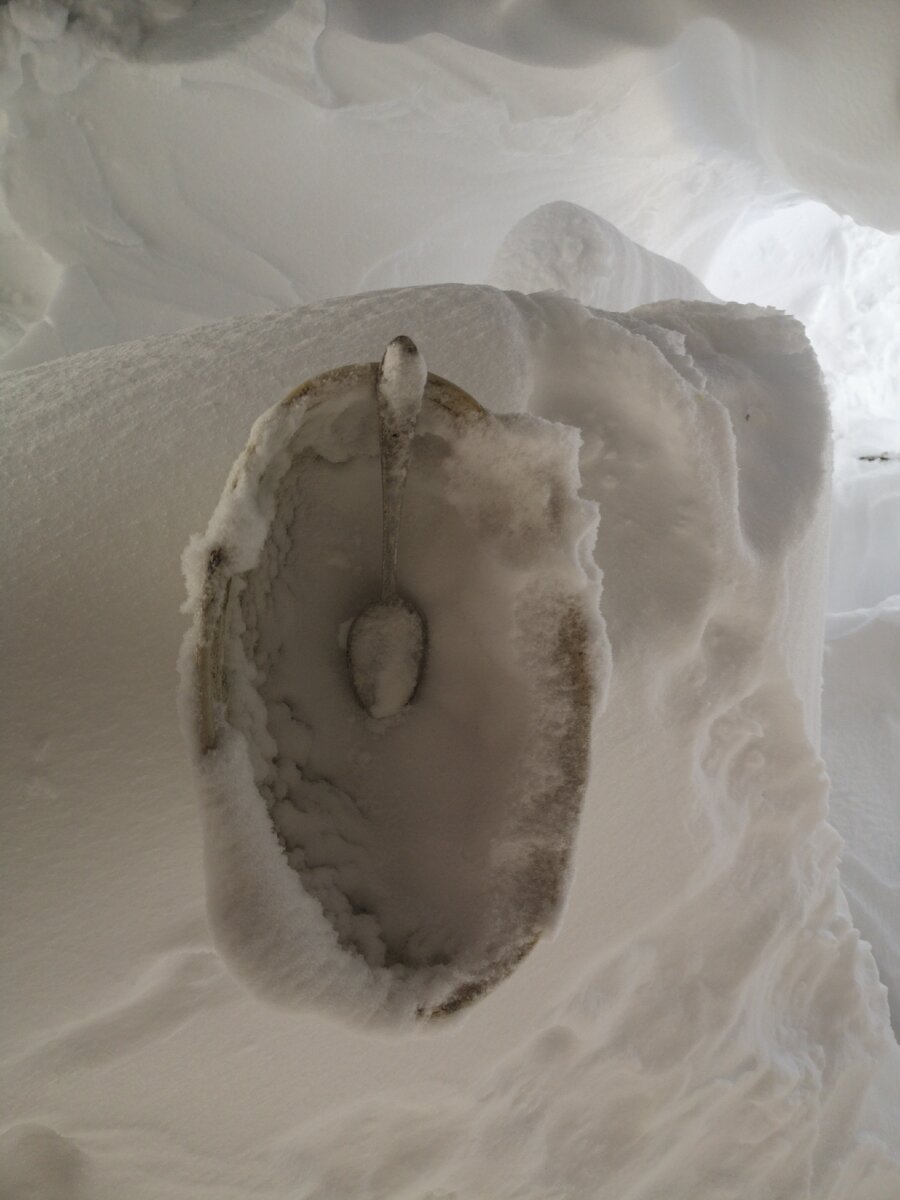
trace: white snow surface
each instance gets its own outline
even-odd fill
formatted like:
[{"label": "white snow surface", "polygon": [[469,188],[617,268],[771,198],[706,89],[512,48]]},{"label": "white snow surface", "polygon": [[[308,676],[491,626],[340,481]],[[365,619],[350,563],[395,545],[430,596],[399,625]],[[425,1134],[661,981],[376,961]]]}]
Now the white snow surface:
[{"label": "white snow surface", "polygon": [[[4,899],[16,976],[3,1056],[10,1097],[3,1169],[10,1178],[77,1180],[83,1196],[507,1196],[729,1195],[891,1197],[900,1179],[889,1145],[897,1110],[898,1061],[875,964],[848,917],[836,870],[840,841],[825,822],[827,785],[816,742],[828,483],[827,419],[818,373],[800,326],[769,310],[669,302],[613,318],[560,297],[511,296],[488,288],[450,286],[376,294],[61,360],[8,378],[9,466],[17,517],[4,528],[16,570],[7,606],[21,614],[6,668],[16,700],[7,760],[28,789],[6,813]],[[413,335],[431,365],[497,412],[528,412],[582,430],[581,493],[601,509],[596,552],[612,656],[607,709],[595,719],[592,769],[567,910],[555,940],[541,942],[510,979],[441,1033],[390,1041],[316,1013],[273,1010],[231,980],[206,933],[197,803],[173,708],[172,666],[181,634],[178,556],[191,531],[203,527],[255,416],[299,381],[341,361],[372,361],[399,328]],[[207,822],[209,871],[225,847]],[[247,841],[245,870],[267,869]]]},{"label": "white snow surface", "polygon": [[398,715],[408,704],[419,685],[424,668],[427,644],[427,633],[424,619],[418,611],[408,604],[396,600],[390,601],[377,601],[369,605],[353,619],[344,637],[339,637],[338,643],[346,652],[350,676],[356,695],[363,706],[374,718],[381,719]]},{"label": "white snow surface", "polygon": [[[896,1057],[865,937],[899,1018],[900,576],[900,340],[897,95],[900,10],[894,0],[528,4],[199,0],[8,0],[0,15],[0,351],[1,387],[4,422],[4,795],[0,836],[3,986],[0,1195],[73,1200],[271,1196],[350,1198],[842,1196],[895,1198],[900,1100]],[[203,529],[255,418],[305,377],[343,362],[375,358],[402,331],[419,336],[430,363],[499,412],[525,412],[583,431],[582,495],[599,503],[603,607],[614,655],[570,894],[556,940],[544,939],[514,976],[443,1033],[393,1037],[254,1000],[222,965],[207,925],[199,812],[173,709],[173,659],[184,630],[178,556],[190,533]],[[484,288],[399,291],[333,303],[329,297],[450,280],[556,292],[610,310],[702,293],[786,310],[802,321],[824,372],[836,442],[827,576],[822,408],[796,328],[767,314],[668,305],[631,316],[594,315],[559,296],[529,300]],[[818,745],[823,594],[828,608],[821,724],[829,787],[829,831]],[[697,407],[708,398],[701,437],[675,432]]]},{"label": "white snow surface", "polygon": [[714,299],[701,282],[683,267],[638,245],[596,214],[570,202],[558,201],[543,205],[517,222],[501,243],[490,272],[490,281],[500,287],[525,293],[559,291],[589,307],[626,310],[650,301],[676,299]]}]

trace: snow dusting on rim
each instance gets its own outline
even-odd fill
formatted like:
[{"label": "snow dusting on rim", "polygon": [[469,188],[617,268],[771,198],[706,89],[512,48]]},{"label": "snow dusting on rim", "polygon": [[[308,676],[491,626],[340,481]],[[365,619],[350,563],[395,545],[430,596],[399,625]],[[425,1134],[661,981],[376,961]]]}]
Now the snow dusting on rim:
[{"label": "snow dusting on rim", "polygon": [[[0,1193],[58,1200],[345,1200],[622,1200],[768,1196],[782,1200],[895,1200],[900,1067],[885,1000],[900,997],[896,761],[900,706],[898,344],[897,88],[900,9],[894,0],[649,0],[584,4],[322,0],[12,0],[0,4],[1,187],[0,240],[5,589],[2,856],[4,1130],[0,1130]],[[413,596],[438,617],[437,656],[408,715],[422,720],[444,701],[460,723],[473,690],[480,705],[457,754],[446,719],[387,769],[333,717],[324,681],[343,678],[345,623],[373,598],[377,474],[371,454],[343,458],[349,429],[337,428],[289,523],[305,550],[294,570],[282,524],[247,508],[233,545],[264,547],[229,609],[242,734],[219,743],[216,779],[181,752],[171,669],[184,633],[179,553],[204,526],[256,416],[300,379],[377,356],[400,329],[493,413],[529,415],[506,429],[535,469],[512,503],[493,440],[470,431],[465,455],[444,454],[454,439],[428,433],[424,463],[451,517],[446,569],[422,573]],[[397,808],[386,790],[512,770],[520,693],[494,665],[509,628],[454,602],[474,581],[465,549],[526,574],[560,463],[578,461],[569,489],[601,510],[596,542],[579,541],[578,572],[602,583],[609,656],[564,910],[506,981],[453,1021],[414,1021],[411,1002],[379,1008],[381,957],[426,963],[472,929],[491,804],[454,825],[455,802]],[[837,440],[832,488],[822,383],[799,325],[756,305],[783,308],[804,323],[824,374]],[[343,611],[283,619],[314,576]],[[310,897],[278,945],[260,911],[294,904]],[[359,989],[324,1000],[338,976],[315,965],[360,963]],[[404,929],[390,895],[410,897],[432,916]],[[371,833],[388,810],[401,816],[386,856]],[[345,796],[385,799],[366,825]],[[522,627],[545,620],[538,588]],[[361,545],[335,545],[335,530],[354,528]],[[711,296],[749,305],[668,304]],[[203,554],[187,567],[202,588]]]},{"label": "snow dusting on rim", "polygon": [[[492,416],[454,385],[429,375],[405,525],[405,586],[425,597],[431,637],[428,674],[412,705],[382,725],[358,710],[337,633],[372,582],[378,530],[371,528],[374,366],[335,369],[301,387],[257,421],[202,541],[193,541],[184,558],[195,621],[182,653],[183,707],[200,754],[198,780],[206,807],[211,916],[224,952],[265,996],[377,1023],[450,1015],[497,985],[525,956],[562,908],[587,772],[591,721],[597,704],[605,640],[597,608],[598,574],[577,548],[594,537],[595,506],[577,499],[577,438],[525,417]],[[506,505],[523,499],[518,536],[495,506],[502,487]],[[461,611],[468,614],[461,638],[449,634]],[[544,474],[536,506],[523,497]],[[448,566],[456,576],[448,599]]]}]

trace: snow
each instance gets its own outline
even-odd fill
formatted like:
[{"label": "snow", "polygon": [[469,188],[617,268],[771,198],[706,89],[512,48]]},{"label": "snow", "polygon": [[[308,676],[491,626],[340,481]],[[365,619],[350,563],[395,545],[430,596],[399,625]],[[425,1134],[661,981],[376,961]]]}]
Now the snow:
[{"label": "snow", "polygon": [[519,220],[500,245],[489,276],[497,286],[526,293],[558,290],[589,307],[630,309],[641,303],[672,299],[714,299],[701,282],[683,267],[659,255],[653,254],[623,235],[615,226],[576,204],[558,201],[543,205]]},{"label": "snow", "polygon": [[894,1028],[900,1027],[900,960],[896,935],[900,922],[900,847],[896,836],[897,764],[900,753],[900,727],[897,720],[900,671],[900,603],[895,595],[872,609],[855,613],[853,621],[831,621],[825,660],[824,736],[827,740],[832,786],[830,804],[831,819],[846,840],[840,873],[858,928],[873,946],[882,980],[888,988]]},{"label": "snow", "polygon": [[387,416],[400,424],[410,421],[417,415],[420,409],[427,377],[426,365],[413,342],[407,337],[401,335],[389,344],[380,363],[378,382],[378,399],[385,404]]},{"label": "snow", "polygon": [[351,681],[360,704],[375,718],[396,716],[411,700],[421,679],[427,636],[423,617],[413,604],[399,596],[397,580],[400,533],[404,499],[416,425],[427,381],[427,367],[412,340],[402,334],[389,344],[380,363],[375,384],[375,398],[377,407],[382,501],[382,530],[381,601],[370,605],[352,620],[347,633],[347,652]]},{"label": "snow", "polygon": [[346,647],[351,680],[358,700],[369,715],[380,719],[398,715],[410,702],[419,685],[424,665],[427,639],[423,618],[413,606],[395,597],[393,601],[372,603],[353,620],[347,633]]},{"label": "snow", "polygon": [[[900,1069],[887,1014],[898,1015],[898,575],[897,8],[893,0],[612,5],[227,2],[103,4],[16,0],[0,5],[0,88],[5,93],[0,240],[4,502],[4,799],[0,840],[4,952],[0,1193],[86,1200],[269,1196],[314,1198],[822,1196],[894,1200]],[[463,572],[439,544],[415,554],[428,620],[451,621],[440,666],[458,722],[438,721],[428,673],[407,715],[376,722],[352,709],[359,794],[402,774],[396,839],[364,825],[363,875],[393,879],[432,914],[419,928],[427,959],[443,911],[457,935],[478,929],[479,905],[515,876],[515,861],[488,877],[432,852],[420,876],[407,866],[441,819],[487,855],[491,838],[459,819],[459,779],[489,800],[482,816],[521,823],[493,849],[527,842],[538,814],[515,804],[519,776],[552,791],[559,681],[539,649],[552,488],[568,499],[553,579],[578,594],[597,654],[590,774],[568,818],[555,902],[541,908],[539,941],[505,979],[448,1021],[415,1021],[428,967],[377,967],[381,934],[352,912],[339,939],[341,889],[322,885],[335,925],[279,847],[326,847],[343,811],[335,793],[280,807],[278,840],[256,774],[272,761],[275,786],[344,738],[328,688],[347,681],[340,630],[378,593],[376,446],[344,464],[374,486],[303,532],[347,541],[359,517],[374,536],[312,556],[329,587],[364,570],[372,585],[331,617],[315,687],[298,668],[288,690],[312,689],[309,722],[278,713],[266,680],[244,673],[234,730],[192,767],[175,711],[173,666],[185,632],[180,552],[208,523],[248,554],[232,570],[288,582],[323,614],[333,593],[310,589],[300,561],[282,576],[256,557],[279,511],[245,474],[247,504],[218,503],[256,419],[304,380],[345,363],[373,363],[399,332],[413,336],[429,366],[489,409],[495,435],[447,438],[440,499],[479,556]],[[413,718],[429,725],[420,753],[371,766]],[[302,629],[269,618],[258,589],[241,608],[306,652]],[[821,382],[800,327],[767,305],[799,317],[821,365],[835,435],[833,484]],[[527,582],[518,640],[509,638],[514,579]],[[510,753],[525,714],[541,737]],[[285,919],[255,924],[246,897]],[[340,457],[348,430],[317,430]],[[343,978],[340,1012],[325,996]]]},{"label": "snow", "polygon": [[[374,15],[366,0],[334,0],[328,7],[329,26],[379,41],[416,39],[432,31],[505,57],[542,65],[575,67],[596,61],[605,65],[621,46],[655,47],[677,39],[679,32],[720,22],[738,44],[736,54],[728,47],[718,63],[702,57],[688,65],[679,84],[702,112],[707,131],[736,143],[746,137],[754,153],[793,185],[870,224],[896,230],[898,226],[897,176],[900,169],[900,116],[895,97],[900,41],[895,0],[868,0],[848,6],[843,0],[756,0],[750,5],[727,0],[652,0],[625,6],[614,0],[596,0],[564,6],[550,0],[521,5],[498,2],[474,6],[467,0],[423,6],[416,0],[387,0]],[[707,92],[709,81],[731,56],[752,60],[733,69],[715,99]]]},{"label": "snow", "polygon": [[900,793],[896,680],[900,675],[900,630],[896,618],[900,585],[900,411],[895,394],[900,370],[900,345],[895,332],[900,324],[900,239],[860,226],[808,200],[764,212],[749,210],[709,269],[710,285],[726,294],[752,301],[765,297],[803,320],[825,374],[834,422],[836,463],[832,500],[824,680],[824,739],[831,783],[830,818],[847,843],[842,858],[842,876],[857,927],[875,949],[882,978],[889,988],[895,1030],[900,1028],[900,980],[896,930],[900,928],[900,838],[895,827]]},{"label": "snow", "polygon": [[[799,326],[772,311],[692,302],[657,304],[622,317],[592,312],[569,300],[454,286],[375,294],[65,359],[10,377],[5,391],[14,418],[17,590],[10,602],[26,615],[10,668],[21,726],[53,730],[36,749],[45,825],[22,812],[12,831],[18,854],[6,873],[18,938],[54,929],[53,975],[66,977],[65,993],[46,989],[44,966],[16,980],[20,1029],[7,1066],[24,1120],[53,1108],[53,1127],[87,1157],[101,1189],[153,1196],[162,1170],[169,1194],[196,1195],[195,1176],[281,1195],[301,1171],[308,1194],[383,1195],[405,1187],[498,1195],[584,1194],[602,1171],[606,1195],[656,1184],[685,1197],[737,1177],[754,1192],[889,1196],[898,1179],[885,1141],[896,1053],[872,956],[848,919],[835,868],[840,842],[825,822],[826,779],[814,745],[827,508],[827,422],[819,376]],[[497,736],[518,737],[495,630],[470,641],[473,620],[502,616],[501,565],[518,577],[551,560],[570,583],[602,570],[608,704],[593,720],[592,761],[567,904],[554,939],[543,938],[508,980],[429,1040],[387,1041],[346,1024],[384,1023],[385,988],[312,919],[314,902],[285,866],[246,751],[230,736],[206,767],[206,861],[217,941],[255,987],[301,1009],[281,1013],[233,984],[204,932],[194,789],[173,714],[170,667],[180,639],[178,550],[212,510],[254,416],[293,384],[343,360],[370,363],[398,328],[412,329],[429,362],[521,429],[522,445],[504,467],[506,487],[483,469],[499,452],[479,436],[447,476],[492,581],[477,605],[455,605],[447,583],[473,555],[445,552],[423,562],[426,538],[412,544],[413,591],[438,635],[443,618],[457,682],[418,710],[426,727],[383,767],[389,779],[403,762],[411,797],[395,847],[420,850],[441,807],[454,820],[452,795],[421,813],[414,783],[517,771],[520,756],[498,749]],[[305,762],[320,752],[339,685],[353,709],[334,637],[312,638],[335,666],[316,669],[303,710],[313,729],[268,725]],[[253,500],[260,487],[231,474],[246,505],[220,504],[211,534],[237,548],[235,569],[251,571],[275,511]],[[581,490],[564,537],[533,553],[560,466],[581,441]],[[251,479],[261,481],[286,442],[269,416],[255,426]],[[320,405],[319,438],[332,459],[344,459],[355,428]],[[459,753],[447,704],[462,716],[475,699],[483,754]],[[306,535],[331,529],[316,555],[337,564],[354,521],[317,522],[313,505]],[[335,564],[308,597],[320,606],[349,573]],[[377,756],[377,736],[357,717],[357,748]],[[591,500],[601,509],[595,567],[589,558]],[[457,866],[445,880],[458,912],[465,909]],[[473,677],[504,692],[501,704],[470,688]],[[97,462],[95,431],[122,451]],[[782,1153],[785,1122],[804,1155]],[[376,758],[353,769],[372,788]],[[377,537],[362,539],[377,579]],[[230,1099],[212,1109],[200,1100],[211,1090]],[[84,712],[109,714],[85,731]],[[185,1157],[187,1132],[203,1167]],[[377,484],[372,424],[369,479]],[[162,1143],[151,1113],[166,1113]]]}]

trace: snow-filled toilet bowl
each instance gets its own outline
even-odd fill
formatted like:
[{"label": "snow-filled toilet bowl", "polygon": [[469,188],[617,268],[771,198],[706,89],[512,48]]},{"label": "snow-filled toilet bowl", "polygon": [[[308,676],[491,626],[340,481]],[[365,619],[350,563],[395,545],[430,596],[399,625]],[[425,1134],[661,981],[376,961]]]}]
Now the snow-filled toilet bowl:
[{"label": "snow-filled toilet bowl", "polygon": [[280,1003],[312,1006],[367,1023],[392,1024],[452,1013],[472,1002],[509,974],[560,914],[586,781],[602,629],[599,614],[599,574],[592,557],[597,507],[579,496],[578,431],[528,415],[492,415],[454,384],[428,374],[413,450],[402,523],[401,585],[428,622],[428,660],[415,698],[398,716],[376,721],[359,707],[348,674],[345,637],[353,618],[378,596],[381,512],[375,394],[377,363],[341,367],[303,385],[257,420],[204,536],[192,540],[184,559],[194,620],[182,653],[182,703],[204,804],[210,916],[222,953],[255,990]]}]

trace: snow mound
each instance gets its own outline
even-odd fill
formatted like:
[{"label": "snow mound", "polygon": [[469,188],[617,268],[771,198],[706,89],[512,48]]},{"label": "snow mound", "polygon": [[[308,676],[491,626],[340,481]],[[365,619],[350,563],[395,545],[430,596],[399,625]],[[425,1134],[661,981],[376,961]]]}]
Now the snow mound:
[{"label": "snow mound", "polygon": [[559,290],[588,307],[627,310],[639,304],[672,299],[713,300],[706,288],[685,268],[638,245],[609,222],[579,205],[561,201],[546,203],[522,219],[511,230],[499,248],[489,278],[491,282],[504,289],[529,293]]},{"label": "snow mound", "polygon": [[291,0],[206,0],[5,0],[0,15],[0,100],[11,95],[24,84],[23,60],[30,60],[35,80],[43,90],[57,95],[72,90],[96,65],[98,58],[109,56],[160,62],[208,57],[228,49],[273,21],[290,7]]},{"label": "snow mound", "polygon": [[[817,752],[829,466],[828,422],[818,370],[799,324],[769,309],[677,301],[622,314],[595,313],[562,296],[529,297],[458,285],[377,293],[76,356],[4,378],[11,519],[4,522],[6,611],[18,614],[4,664],[14,711],[1,727],[5,761],[28,792],[4,808],[2,898],[6,958],[22,963],[4,1025],[8,1120],[21,1122],[1,1148],[7,1178],[146,1200],[217,1195],[307,1196],[487,1195],[502,1200],[747,1196],[890,1200],[900,1187],[895,1145],[900,1068],[872,955],[849,920],[836,866],[841,844],[825,820],[827,781]],[[462,386],[496,415],[523,414],[539,448],[579,435],[580,500],[600,508],[594,561],[603,578],[602,611],[611,650],[606,709],[593,718],[591,764],[564,917],[506,981],[437,1036],[390,1040],[311,1010],[283,1012],[235,985],[212,950],[202,916],[204,882],[191,767],[180,750],[171,671],[183,634],[179,556],[191,533],[205,526],[253,420],[298,382],[343,362],[372,362],[400,329],[415,339],[432,370]],[[236,887],[234,909],[217,913],[240,934],[250,919]],[[269,851],[255,858],[243,860],[275,891]],[[207,826],[208,881],[223,878]],[[375,464],[363,455],[346,463],[348,474]]]}]

